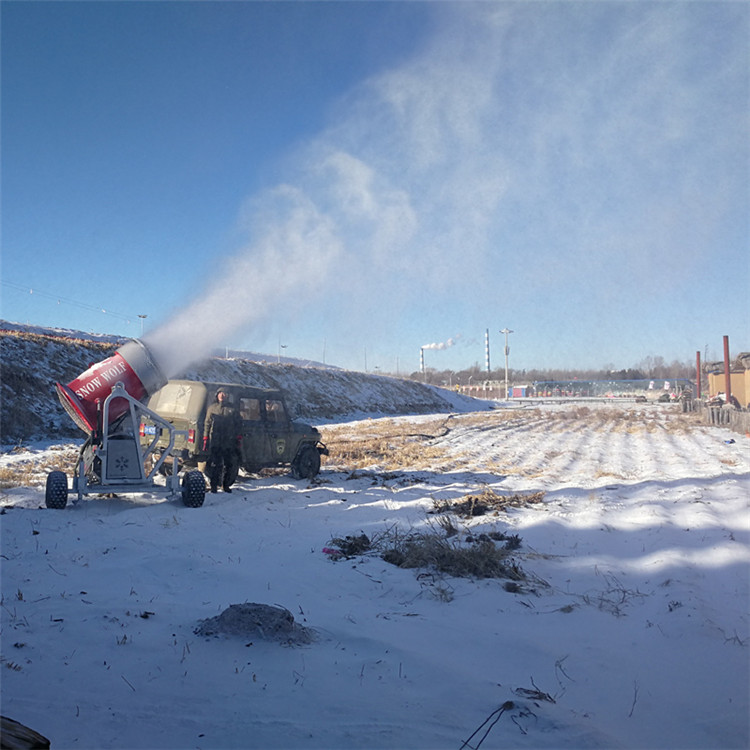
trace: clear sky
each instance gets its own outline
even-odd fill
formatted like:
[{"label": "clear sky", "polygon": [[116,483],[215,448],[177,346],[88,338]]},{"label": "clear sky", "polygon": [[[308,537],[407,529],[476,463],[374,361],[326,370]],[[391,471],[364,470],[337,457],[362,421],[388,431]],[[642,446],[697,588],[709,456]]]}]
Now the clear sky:
[{"label": "clear sky", "polygon": [[750,349],[750,4],[741,2],[28,2],[2,2],[2,319],[141,337],[183,361],[217,345],[312,359],[356,369],[416,371],[422,346],[429,368],[485,367],[484,335],[489,328],[492,367],[503,360],[503,327],[511,328],[511,367],[628,367],[651,355],[691,361],[697,350],[719,359],[724,334],[735,352]]}]

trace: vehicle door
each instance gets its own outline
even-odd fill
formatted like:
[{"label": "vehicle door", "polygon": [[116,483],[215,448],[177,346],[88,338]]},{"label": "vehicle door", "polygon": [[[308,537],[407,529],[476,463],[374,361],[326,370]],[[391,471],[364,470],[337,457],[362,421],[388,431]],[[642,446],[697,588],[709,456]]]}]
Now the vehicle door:
[{"label": "vehicle door", "polygon": [[242,419],[242,466],[249,471],[254,471],[260,468],[266,463],[265,458],[269,451],[267,437],[262,417],[261,402],[259,398],[240,395],[239,404],[240,415]]},{"label": "vehicle door", "polygon": [[268,463],[287,463],[294,458],[290,454],[293,449],[289,426],[289,420],[284,403],[281,399],[267,398],[264,402],[265,427],[268,440],[269,452]]}]

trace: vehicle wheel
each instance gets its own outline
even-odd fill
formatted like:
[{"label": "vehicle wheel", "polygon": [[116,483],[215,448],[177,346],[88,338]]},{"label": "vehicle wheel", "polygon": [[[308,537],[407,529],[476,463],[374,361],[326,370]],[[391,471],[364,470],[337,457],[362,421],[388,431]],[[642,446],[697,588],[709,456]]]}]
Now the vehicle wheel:
[{"label": "vehicle wheel", "polygon": [[319,452],[312,446],[309,445],[302,448],[292,465],[292,474],[294,478],[301,479],[312,479],[319,473],[321,461]]},{"label": "vehicle wheel", "polygon": [[202,506],[205,498],[206,486],[203,474],[199,471],[191,471],[184,475],[182,483],[182,498],[185,506],[197,508]]},{"label": "vehicle wheel", "polygon": [[68,486],[67,477],[65,473],[61,471],[53,471],[48,474],[46,482],[45,501],[47,508],[56,509],[63,509],[67,506],[68,492]]}]

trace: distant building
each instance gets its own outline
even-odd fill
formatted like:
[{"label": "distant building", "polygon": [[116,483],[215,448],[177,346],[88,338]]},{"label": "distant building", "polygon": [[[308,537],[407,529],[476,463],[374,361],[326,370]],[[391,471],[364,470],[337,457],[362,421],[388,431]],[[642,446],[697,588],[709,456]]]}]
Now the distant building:
[{"label": "distant building", "polygon": [[[731,394],[735,397],[742,407],[750,407],[750,351],[738,355],[730,365],[730,382]],[[704,369],[708,377],[709,398],[716,397],[719,393],[724,394],[726,389],[724,361],[706,363]]]},{"label": "distant building", "polygon": [[[668,380],[662,379],[647,379],[625,380],[621,379],[591,380],[541,381],[510,386],[508,398],[576,398],[627,398],[641,400],[676,400],[685,392],[693,398],[695,394],[695,385],[691,380],[677,378]],[[485,381],[479,384],[456,386],[460,392],[479,398],[494,400],[505,400],[505,386],[503,381]]]}]

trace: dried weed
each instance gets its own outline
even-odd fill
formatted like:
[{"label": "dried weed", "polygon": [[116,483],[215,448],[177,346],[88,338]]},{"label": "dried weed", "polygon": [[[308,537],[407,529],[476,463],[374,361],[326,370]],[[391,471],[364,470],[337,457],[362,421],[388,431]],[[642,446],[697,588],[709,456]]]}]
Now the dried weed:
[{"label": "dried weed", "polygon": [[[364,534],[333,538],[325,549],[332,559],[347,559],[368,554],[376,554],[389,563],[402,568],[430,570],[455,577],[478,578],[501,578],[518,581],[527,579],[520,567],[510,556],[510,552],[520,546],[521,540],[517,536],[507,537],[502,534],[467,535],[461,540],[455,535],[448,536],[436,530],[403,533],[395,526],[372,538]],[[506,542],[500,547],[496,541]]]},{"label": "dried weed", "polygon": [[524,575],[516,562],[510,559],[508,550],[497,546],[487,535],[481,535],[466,543],[459,540],[443,537],[433,533],[412,533],[402,537],[394,536],[388,548],[383,550],[381,556],[385,561],[402,568],[430,569],[456,577],[479,578],[503,578],[513,580],[524,580]]},{"label": "dried weed", "polygon": [[[323,441],[330,449],[330,457],[326,459],[326,465],[347,471],[376,467],[384,471],[443,469],[454,468],[462,462],[462,457],[454,452],[449,453],[440,441],[454,429],[481,426],[489,429],[500,423],[519,421],[519,415],[513,411],[493,411],[454,415],[440,415],[416,422],[388,419],[367,421],[332,427],[322,427]],[[521,421],[538,417],[538,409],[523,413]]]},{"label": "dried weed", "polygon": [[488,487],[477,493],[469,494],[458,500],[450,501],[434,501],[432,513],[452,513],[464,518],[470,518],[476,516],[483,516],[491,513],[496,515],[500,512],[506,512],[510,508],[520,508],[541,503],[545,495],[544,491],[524,493],[500,494]]},{"label": "dried weed", "polygon": [[659,431],[681,434],[690,432],[700,421],[695,414],[684,414],[668,407],[659,407],[657,411],[634,409],[606,408],[592,409],[586,406],[577,406],[566,409],[544,413],[543,417],[553,423],[568,425],[574,423],[580,427],[585,427],[597,432],[622,432],[636,434],[644,432],[653,433]]},{"label": "dried weed", "polygon": [[432,441],[446,434],[448,417],[441,417],[416,424],[391,420],[382,420],[323,429],[323,441],[328,447],[332,458],[327,459],[328,464],[335,462],[336,466],[349,471],[376,466],[382,470],[391,471],[409,468],[426,469],[434,463],[447,460],[445,452],[440,446],[431,445]]},{"label": "dried weed", "polygon": [[43,486],[46,481],[47,474],[54,470],[70,471],[76,460],[77,448],[70,446],[63,446],[51,453],[46,453],[42,459],[30,453],[29,457],[20,459],[0,468],[0,490],[8,489],[16,487]]}]

